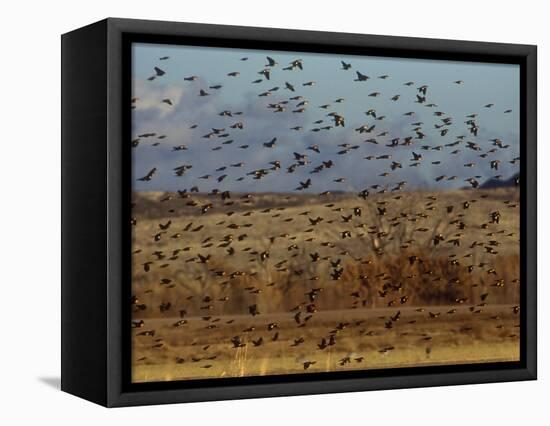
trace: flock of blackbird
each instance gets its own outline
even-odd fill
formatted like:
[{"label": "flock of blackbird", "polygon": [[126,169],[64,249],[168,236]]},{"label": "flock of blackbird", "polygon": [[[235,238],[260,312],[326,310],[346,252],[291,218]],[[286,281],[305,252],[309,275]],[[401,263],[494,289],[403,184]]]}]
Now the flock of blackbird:
[{"label": "flock of blackbird", "polygon": [[[430,195],[424,204],[408,207],[416,213],[398,211],[392,207],[407,189],[407,176],[421,168],[435,167],[442,172],[433,177],[432,189],[449,181],[461,182],[465,189],[484,189],[484,181],[510,180],[511,186],[519,184],[519,153],[507,154],[518,148],[499,138],[480,139],[484,111],[498,109],[504,120],[513,109],[489,103],[478,105],[465,117],[451,117],[430,99],[430,85],[404,80],[398,93],[383,92],[383,81],[392,79],[392,75],[369,75],[368,70],[356,69],[352,62],[334,61],[334,72],[363,92],[366,105],[374,98],[386,97],[389,102],[398,104],[407,98],[417,105],[415,110],[402,110],[400,119],[409,120],[409,129],[400,135],[384,129],[385,111],[365,107],[363,123],[354,123],[338,110],[347,100],[337,96],[320,105],[310,103],[307,99],[317,82],[306,79],[308,62],[299,58],[282,64],[268,55],[253,75],[235,70],[223,73],[224,78],[220,84],[209,84],[195,75],[180,76],[187,95],[206,98],[220,92],[235,79],[248,79],[263,109],[271,113],[275,124],[281,115],[313,114],[314,120],[308,123],[284,128],[299,140],[307,131],[322,134],[333,144],[304,144],[302,149],[288,151],[283,157],[276,148],[284,144],[279,135],[257,134],[255,144],[238,142],[247,127],[246,112],[230,109],[217,111],[217,116],[200,123],[181,123],[194,135],[192,139],[169,144],[170,136],[157,129],[137,133],[131,142],[136,157],[145,145],[167,150],[180,162],[169,170],[174,179],[190,184],[157,200],[162,209],[166,201],[177,202],[193,210],[193,215],[203,216],[221,209],[228,220],[209,224],[225,236],[217,241],[207,237],[197,251],[184,247],[187,233],[205,233],[208,228],[190,223],[181,228],[175,209],[165,208],[165,214],[150,237],[153,249],[149,251],[135,250],[134,255],[145,273],[179,262],[209,265],[218,257],[230,265],[235,257],[246,257],[250,269],[220,270],[214,267],[209,271],[224,289],[244,275],[258,275],[254,265],[268,262],[272,270],[289,271],[289,258],[297,256],[302,244],[307,244],[305,262],[325,263],[328,270],[327,281],[337,286],[346,271],[342,256],[360,263],[365,261],[362,253],[341,253],[334,242],[317,240],[315,232],[324,226],[337,231],[341,241],[375,234],[377,242],[391,237],[391,229],[409,221],[418,233],[432,232],[428,220],[431,210],[445,210],[453,231],[450,235],[434,234],[431,247],[464,248],[497,257],[501,239],[518,238],[517,229],[499,229],[502,215],[519,206],[515,201],[496,201],[481,225],[469,222],[467,214],[477,200],[440,204],[437,196]],[[266,176],[299,174],[291,188],[281,188],[281,199],[306,193],[317,197],[326,214],[305,210],[296,217],[285,216],[285,207],[269,207],[263,210],[250,210],[262,190],[248,193],[233,191],[237,182],[258,180],[257,189]],[[188,316],[186,309],[169,300],[152,307],[134,294],[131,301],[133,314],[132,327],[137,336],[153,336],[152,347],[163,348],[162,332],[149,327],[142,313],[153,310],[156,316],[174,318],[172,327],[186,327]],[[253,298],[262,288],[250,287],[243,290],[250,302],[241,312],[255,319],[255,329],[264,331],[252,338],[248,329],[223,341],[228,350],[267,345],[279,338],[278,324],[267,319],[265,324],[261,323],[263,307]],[[349,155],[365,159],[363,170],[349,170],[349,174],[366,175],[365,186],[351,194],[357,199],[357,206],[343,208],[331,199],[331,189],[347,182],[346,176],[330,177],[329,186],[321,176]],[[246,230],[253,225],[249,216],[262,214],[274,234],[265,236],[274,244],[283,246],[288,258],[275,258],[268,250],[255,250],[240,244],[247,242]],[[399,283],[381,275],[379,294],[394,311],[383,319],[385,328],[390,329],[399,321],[410,297],[401,293]],[[325,288],[314,285],[318,277],[303,275],[303,280],[312,282],[311,288],[288,314],[297,328],[305,327],[318,310],[317,302]],[[232,152],[239,152],[241,161],[222,164],[211,170],[204,170],[200,163],[186,161],[186,154],[194,149],[193,144],[205,144],[212,151]],[[200,303],[205,309],[206,333],[232,323],[216,317],[216,305],[228,302],[228,297],[215,298],[203,293]],[[504,281],[490,262],[475,264],[452,253],[448,260],[470,272],[480,270],[495,278],[494,288],[504,287]],[[316,342],[308,342],[317,352],[338,344],[338,334],[351,323],[339,322]],[[169,71],[170,56],[162,56],[151,71],[147,84],[160,83]],[[156,180],[162,165],[151,164],[147,170],[135,170],[141,191]],[[308,238],[296,243],[296,235],[285,233],[285,224],[292,221],[301,223]],[[375,215],[389,226],[383,230],[365,214],[365,203],[373,203]],[[480,313],[490,294],[484,293],[478,301],[469,301],[472,314]],[[479,240],[471,242],[462,240],[464,230],[472,227],[479,229]],[[261,167],[249,167],[246,161],[259,151],[266,160]],[[338,130],[353,127],[356,142],[340,140]],[[415,118],[421,108],[429,111],[434,118],[429,125]],[[182,248],[168,251],[161,248],[165,240],[182,241]],[[170,289],[178,285],[178,278],[167,276],[158,284]],[[383,164],[384,172],[369,176],[369,163]],[[355,309],[367,306],[358,294],[350,294]],[[362,362],[363,356],[339,359],[339,365]],[[419,256],[404,257],[407,265],[421,264],[424,260]],[[160,101],[165,108],[175,108],[175,99],[165,98]],[[290,340],[292,348],[308,343],[299,336]],[[373,245],[372,250],[376,256],[384,256],[384,246]],[[317,361],[302,359],[301,368],[307,370]],[[460,175],[446,173],[447,168],[455,170],[457,163],[464,172]],[[130,105],[137,111],[140,107],[140,97],[133,97]],[[442,313],[427,309],[426,318],[438,318]],[[448,85],[461,86],[468,82],[450,80]],[[137,226],[141,218],[133,213],[132,226]],[[409,240],[403,248],[414,247],[415,240]],[[388,346],[379,349],[383,354],[395,348]],[[215,355],[202,367],[211,368]],[[481,191],[476,197],[487,198],[487,191]],[[173,362],[184,363],[185,358],[177,357]],[[518,312],[519,306],[512,306],[513,314]],[[489,169],[492,175],[478,171]],[[466,300],[456,300],[458,306]]]}]

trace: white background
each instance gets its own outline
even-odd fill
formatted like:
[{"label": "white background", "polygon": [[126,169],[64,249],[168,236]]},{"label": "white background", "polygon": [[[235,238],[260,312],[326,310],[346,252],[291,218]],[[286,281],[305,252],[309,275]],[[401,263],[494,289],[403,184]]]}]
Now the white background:
[{"label": "white background", "polygon": [[[550,114],[546,81],[550,72],[548,53],[549,31],[548,15],[542,1],[498,2],[461,0],[453,1],[293,1],[209,0],[55,1],[6,1],[2,6],[0,65],[0,163],[1,206],[0,251],[0,422],[7,425],[18,424],[50,423],[87,425],[136,424],[239,424],[280,425],[353,423],[357,424],[458,425],[547,423],[550,381],[546,357],[549,348],[547,280],[550,276],[550,269],[546,268],[546,242],[550,237],[548,219],[550,172],[545,168],[549,155],[547,118]],[[60,357],[60,34],[109,16],[241,25],[534,44],[539,46],[539,249],[539,380],[535,382],[468,386],[191,404],[107,410],[59,391]]]}]

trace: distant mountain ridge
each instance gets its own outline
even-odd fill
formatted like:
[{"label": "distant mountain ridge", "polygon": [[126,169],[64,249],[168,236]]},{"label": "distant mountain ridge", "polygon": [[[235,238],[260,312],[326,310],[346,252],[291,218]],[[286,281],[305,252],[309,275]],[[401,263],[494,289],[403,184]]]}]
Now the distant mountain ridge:
[{"label": "distant mountain ridge", "polygon": [[480,186],[481,189],[490,189],[506,187],[512,187],[517,186],[516,181],[519,177],[519,173],[518,173],[506,180],[492,178],[488,180],[481,185]]}]

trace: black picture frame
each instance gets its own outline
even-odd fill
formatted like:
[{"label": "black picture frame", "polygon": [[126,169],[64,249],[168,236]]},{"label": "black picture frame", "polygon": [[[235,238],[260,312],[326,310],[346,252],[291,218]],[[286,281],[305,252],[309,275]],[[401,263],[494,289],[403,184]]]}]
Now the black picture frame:
[{"label": "black picture frame", "polygon": [[[508,44],[244,27],[109,18],[63,35],[62,42],[62,390],[108,407],[262,397],[526,380],[534,380],[537,376],[536,264],[537,260],[536,198],[537,104],[537,46]],[[520,158],[520,232],[521,273],[520,308],[520,361],[489,364],[439,366],[239,378],[151,383],[130,383],[130,308],[130,248],[130,110],[123,100],[130,98],[129,45],[137,41],[146,42],[313,52],[507,63],[520,64]]]}]

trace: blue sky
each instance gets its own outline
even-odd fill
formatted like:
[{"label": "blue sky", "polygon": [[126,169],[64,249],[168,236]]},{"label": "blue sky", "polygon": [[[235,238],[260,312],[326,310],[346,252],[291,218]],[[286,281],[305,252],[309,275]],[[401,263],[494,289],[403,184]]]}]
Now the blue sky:
[{"label": "blue sky", "polygon": [[[469,185],[463,179],[477,175],[480,183],[498,174],[507,179],[517,173],[519,167],[508,162],[519,155],[519,67],[514,65],[357,56],[167,45],[135,44],[133,48],[133,97],[137,98],[133,112],[133,139],[144,133],[157,133],[154,137],[142,138],[133,152],[134,190],[180,190],[197,185],[202,192],[216,189],[236,191],[293,191],[300,182],[312,177],[311,193],[329,190],[358,191],[374,184],[392,188],[396,182],[408,181],[406,188],[450,189]],[[411,124],[419,121],[426,139],[414,139],[411,146],[387,147],[391,139],[416,135]],[[257,181],[245,173],[270,166],[269,161],[280,160],[282,167]],[[296,168],[295,173],[287,173],[286,168],[294,162],[293,152],[308,155],[309,164]],[[345,117],[345,126],[313,132],[313,128],[334,124],[329,112],[335,112]],[[480,129],[477,138],[468,131],[466,114],[477,113],[476,121]],[[266,80],[259,73],[267,64],[266,55],[274,58],[279,64],[271,68],[271,80]],[[292,96],[303,96],[308,102],[304,113],[295,113],[297,101],[288,101]],[[453,118],[447,134],[442,137],[434,125],[440,125],[445,117]],[[415,103],[420,85],[429,85],[425,104]],[[328,159],[335,163],[333,167],[311,175],[312,169]],[[212,128],[225,129],[226,137],[203,138]],[[419,167],[409,167],[412,151],[424,155]],[[172,169],[183,164],[193,165],[182,177],[176,177]],[[281,70],[298,57],[303,60],[303,69]],[[288,100],[284,112],[273,112],[267,105]],[[136,181],[155,166],[158,173],[148,182]],[[375,125],[373,132],[360,134],[354,130],[362,125]],[[148,82],[155,66],[159,67],[167,73]],[[339,144],[360,145],[344,155],[337,155],[343,148]],[[369,76],[367,82],[355,82],[356,70]],[[219,115],[224,110],[241,111],[243,115],[230,117]],[[435,178],[442,175],[457,176],[457,180],[436,182]],[[495,147],[489,139],[500,138],[508,149]],[[467,150],[466,141],[476,142],[482,151]],[[392,159],[366,160],[366,156],[392,155]],[[498,171],[490,170],[490,160],[501,160]],[[386,116],[383,121],[364,114],[370,109],[376,110],[377,117]],[[262,145],[274,138],[278,138],[273,149]],[[424,145],[435,147],[443,144],[442,150],[421,150]],[[404,166],[393,171],[389,167],[393,160]],[[458,141],[457,136],[465,137],[459,145],[450,147],[443,146]],[[231,129],[230,125],[242,121],[244,129]],[[319,145],[320,154],[306,148],[312,144]],[[341,61],[352,64],[352,69],[343,71]],[[277,87],[267,98],[257,95]],[[187,150],[173,151],[173,146],[186,145]],[[294,93],[284,87],[287,81],[295,87]],[[246,163],[240,169],[228,166],[240,162]],[[184,81],[188,76],[198,76],[196,81]],[[210,96],[199,96],[200,89],[206,90]],[[482,160],[479,155],[497,149]],[[377,145],[363,141],[375,137]],[[295,126],[303,126],[303,131],[289,130]],[[226,76],[233,71],[241,73],[236,77]],[[163,104],[162,99],[170,99],[173,105]],[[223,87],[217,90],[208,87],[219,84]],[[336,98],[345,98],[343,103],[334,103]],[[469,163],[476,163],[472,169],[463,166]],[[414,81],[414,86],[404,86],[407,81]],[[400,95],[398,102],[390,100],[395,95]],[[483,108],[488,103],[494,103],[493,108]],[[312,80],[315,86],[302,86]],[[257,85],[251,82],[258,79],[264,80]],[[464,84],[456,85],[455,80],[463,80]],[[403,116],[410,111],[415,112],[413,116]],[[215,179],[227,175],[221,183]],[[198,179],[205,175],[211,175],[210,179]],[[318,107],[329,103],[327,110]],[[378,91],[378,97],[367,96]],[[432,102],[436,107],[425,107]],[[387,136],[376,136],[385,131]],[[379,176],[388,171],[390,176]]]}]

